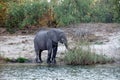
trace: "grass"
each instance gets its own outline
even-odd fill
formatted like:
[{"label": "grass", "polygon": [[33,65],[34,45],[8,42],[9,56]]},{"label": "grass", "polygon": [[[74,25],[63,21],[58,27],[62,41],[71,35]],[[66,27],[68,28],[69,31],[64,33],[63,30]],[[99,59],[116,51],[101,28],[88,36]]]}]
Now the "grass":
[{"label": "grass", "polygon": [[[89,65],[98,64],[102,64],[114,62],[114,60],[110,58],[106,57],[108,56],[103,55],[99,55],[93,52],[92,53],[88,44],[88,49],[83,49],[82,47],[78,47],[67,52],[65,54],[64,60],[66,64],[71,65]],[[86,46],[84,45],[83,45],[81,46]]]},{"label": "grass", "polygon": [[16,59],[16,62],[22,63],[26,63],[24,62],[28,61],[28,59],[21,57],[20,57]]},{"label": "grass", "polygon": [[0,57],[0,63],[4,63],[8,62],[15,63],[22,63],[29,62],[29,60],[25,58],[21,57],[19,57],[16,59],[5,58],[1,56]]}]

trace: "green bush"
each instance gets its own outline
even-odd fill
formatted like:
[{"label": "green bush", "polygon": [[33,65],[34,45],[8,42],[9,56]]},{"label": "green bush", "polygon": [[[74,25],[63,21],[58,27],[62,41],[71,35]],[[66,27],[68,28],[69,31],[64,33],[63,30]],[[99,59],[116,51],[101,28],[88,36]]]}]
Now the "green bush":
[{"label": "green bush", "polygon": [[96,1],[94,6],[94,4],[92,4],[92,7],[90,11],[91,18],[91,22],[100,22],[109,23],[113,22],[114,10],[113,6],[114,8],[113,0],[99,0],[101,1]]},{"label": "green bush", "polygon": [[119,22],[120,24],[120,0],[114,0],[114,10],[115,10],[114,14],[114,18],[113,18],[115,22]]},{"label": "green bush", "polygon": [[43,14],[47,12],[48,8],[48,3],[46,2],[28,2],[30,1],[20,4],[14,3],[10,3],[7,16],[6,25],[8,29],[9,30],[20,29],[26,26],[35,25],[38,23],[38,19],[41,17],[42,17]]},{"label": "green bush", "polygon": [[65,0],[61,2],[61,4],[55,6],[54,9],[55,17],[59,26],[62,26],[71,24],[81,22],[87,21],[85,22],[89,21],[89,18],[88,13],[90,9],[89,5],[90,7],[91,0]]},{"label": "green bush", "polygon": [[16,63],[20,63],[31,62],[27,59],[22,57],[19,57],[16,59],[5,58],[0,55],[0,62],[9,62]]},{"label": "green bush", "polygon": [[113,62],[113,60],[103,55],[100,55],[93,53],[89,50],[85,50],[81,48],[77,48],[79,49],[76,49],[69,51],[65,53],[65,58],[64,59],[66,64],[71,65],[86,65],[99,64],[103,64]]},{"label": "green bush", "polygon": [[54,10],[53,10],[55,14],[55,19],[57,22],[59,26],[61,26],[77,23],[82,23],[95,22],[99,22],[108,23],[115,22],[115,21],[120,19],[117,18],[118,16],[117,10],[114,9],[115,3],[114,5],[114,0],[96,0],[98,1],[94,0],[65,0],[60,3],[62,4],[56,5],[55,4]]},{"label": "green bush", "polygon": [[[16,0],[4,0],[8,5],[7,13],[6,24],[6,28],[7,26],[8,30],[13,32],[18,29],[20,29],[26,26],[36,25],[40,25],[39,23],[41,19],[41,23],[48,24],[49,21],[50,23],[54,22],[56,23],[55,26],[64,26],[72,24],[80,23],[97,22],[109,23],[116,22],[120,22],[120,7],[119,2],[120,0],[60,0],[60,1],[55,0],[51,0],[51,2],[47,2],[47,0],[32,0],[34,1],[28,0],[20,0],[22,1]],[[51,17],[52,17],[52,19],[48,19]],[[45,19],[46,21],[43,20]],[[0,7],[1,9],[1,5]]]},{"label": "green bush", "polygon": [[16,62],[23,63],[27,61],[28,61],[28,59],[21,57],[20,57],[16,59]]}]

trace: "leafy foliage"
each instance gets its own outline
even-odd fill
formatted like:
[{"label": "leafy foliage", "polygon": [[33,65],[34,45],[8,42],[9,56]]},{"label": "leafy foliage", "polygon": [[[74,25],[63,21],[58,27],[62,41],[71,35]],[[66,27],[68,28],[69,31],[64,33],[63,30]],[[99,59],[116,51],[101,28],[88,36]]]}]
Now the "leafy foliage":
[{"label": "leafy foliage", "polygon": [[[0,3],[0,9],[2,12],[2,22],[7,24],[5,26],[7,27],[9,31],[11,30],[15,31],[16,29],[20,29],[25,27],[27,26],[36,25],[45,26],[49,26],[49,24],[53,26],[65,26],[71,24],[80,23],[97,22],[109,23],[116,22],[120,22],[120,0],[52,0],[49,2],[46,0],[9,0],[2,0],[2,3],[7,4],[7,8],[4,12],[3,9],[3,5],[2,7]],[[0,16],[1,18],[1,13]],[[51,24],[54,23],[56,24]],[[7,15],[7,19],[6,17]],[[6,20],[3,20],[4,19]]]},{"label": "leafy foliage", "polygon": [[91,22],[102,22],[109,23],[113,22],[114,11],[113,6],[113,0],[98,0],[100,1],[93,2],[92,5],[90,12],[91,18]]},{"label": "leafy foliage", "polygon": [[25,26],[36,25],[38,22],[38,20],[41,16],[42,18],[42,16],[46,11],[47,13],[48,7],[47,2],[34,2],[34,3],[27,1],[29,2],[26,2],[22,4],[11,3],[9,6],[8,13],[7,22],[6,20],[6,25],[10,31],[12,29],[10,28],[15,29],[19,28],[20,29],[24,27]]},{"label": "leafy foliage", "polygon": [[7,4],[1,1],[0,2],[0,27],[3,26],[4,26],[6,17],[6,12]]},{"label": "leafy foliage", "polygon": [[120,22],[120,0],[114,0],[115,8],[115,12],[114,19],[116,22]]},{"label": "leafy foliage", "polygon": [[54,7],[55,16],[57,21],[59,25],[67,25],[80,22],[84,22],[87,21],[85,22],[90,21],[86,18],[89,16],[87,16],[90,9],[89,6],[91,5],[89,5],[91,2],[91,0],[85,0],[87,1],[81,0],[64,0],[62,3],[57,6]]},{"label": "leafy foliage", "polygon": [[28,59],[21,57],[20,57],[16,59],[16,62],[23,63],[27,61],[28,61]]},{"label": "leafy foliage", "polygon": [[25,58],[21,57],[19,57],[16,59],[4,58],[4,61],[7,62],[20,63],[30,62],[29,61],[29,60]]},{"label": "leafy foliage", "polygon": [[116,19],[114,19],[114,15],[116,15],[114,8],[114,0],[65,0],[61,2],[62,3],[54,7],[54,11],[55,13],[56,19],[59,25],[67,25],[75,23],[79,23],[82,22],[80,23],[93,22],[99,22],[110,23],[116,21]]}]

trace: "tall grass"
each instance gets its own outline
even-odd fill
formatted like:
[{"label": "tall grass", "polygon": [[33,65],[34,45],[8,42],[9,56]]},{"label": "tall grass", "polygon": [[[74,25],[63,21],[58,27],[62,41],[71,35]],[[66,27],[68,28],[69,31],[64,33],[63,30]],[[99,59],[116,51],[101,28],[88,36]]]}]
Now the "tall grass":
[{"label": "tall grass", "polygon": [[99,55],[94,53],[89,52],[91,51],[84,50],[80,48],[81,49],[77,49],[73,50],[67,52],[65,56],[65,63],[71,65],[85,65],[96,64],[100,64],[98,63],[103,64],[113,62],[113,60],[103,55]]},{"label": "tall grass", "polygon": [[[89,45],[87,46],[87,45],[83,45],[80,47],[78,47],[67,52],[65,54],[64,60],[66,64],[71,65],[88,65],[97,64],[101,64],[110,63],[114,61],[113,59],[106,57],[108,56],[103,55],[99,55],[91,51]],[[86,48],[88,49],[84,49],[83,46],[86,46],[88,47]]]}]

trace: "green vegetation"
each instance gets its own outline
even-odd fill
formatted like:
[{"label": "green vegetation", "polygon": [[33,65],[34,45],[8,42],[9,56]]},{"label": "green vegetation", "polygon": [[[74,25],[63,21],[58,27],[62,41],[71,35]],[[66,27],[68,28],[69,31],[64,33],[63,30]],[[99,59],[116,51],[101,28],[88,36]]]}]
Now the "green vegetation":
[{"label": "green vegetation", "polygon": [[114,17],[117,22],[120,22],[120,0],[114,0],[115,8],[115,16]]},{"label": "green vegetation", "polygon": [[75,23],[84,22],[89,22],[89,16],[88,12],[90,11],[90,6],[91,0],[65,0],[59,5],[54,7],[54,11],[56,16],[55,16],[58,23],[58,25],[67,25]]},{"label": "green vegetation", "polygon": [[0,27],[6,26],[5,25],[6,13],[6,9],[7,11],[6,7],[7,7],[6,3],[0,1]]},{"label": "green vegetation", "polygon": [[28,61],[28,59],[21,57],[20,57],[16,59],[16,62],[23,63],[27,61]]},{"label": "green vegetation", "polygon": [[25,58],[21,57],[19,57],[16,59],[5,58],[1,56],[0,57],[0,63],[12,62],[13,63],[22,63],[29,62],[29,60]]},{"label": "green vegetation", "polygon": [[65,63],[69,65],[87,65],[98,64],[102,64],[109,63],[113,62],[113,60],[103,55],[100,55],[90,52],[90,50],[84,50],[81,48],[77,48],[79,49],[76,49],[66,52],[65,58],[63,59],[65,59]]},{"label": "green vegetation", "polygon": [[[102,64],[111,63],[115,61],[113,59],[108,57],[105,55],[95,53],[93,50],[92,51],[90,46],[91,44],[88,39],[84,39],[84,40],[79,39],[75,44],[76,44],[75,48],[72,49],[66,52],[65,55],[64,60],[66,64],[71,65],[87,65]],[[96,44],[100,45],[104,43],[102,42],[96,42],[95,44]]]},{"label": "green vegetation", "polygon": [[9,31],[12,30],[17,29],[21,29],[26,26],[37,25],[39,18],[42,17],[43,12],[44,13],[46,13],[48,6],[47,2],[41,2],[43,3],[37,2],[32,3],[28,1],[29,2],[26,2],[22,4],[11,3],[9,6],[8,11],[8,15],[7,13],[8,16],[6,21],[6,25]]},{"label": "green vegetation", "polygon": [[[81,23],[96,22],[111,23],[116,22],[120,22],[120,0],[56,0],[52,0],[49,2],[46,0],[9,0],[4,0],[0,1],[0,10],[2,11],[0,15],[1,20],[0,21],[2,24],[8,28],[8,30],[14,32],[15,30],[24,28],[28,26],[36,25],[41,26],[49,26],[50,24],[53,26],[53,25],[58,26],[64,26],[72,24]],[[54,24],[51,23],[56,23]]]}]

